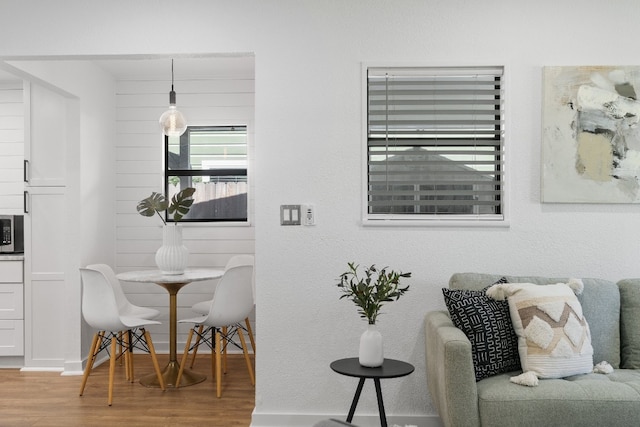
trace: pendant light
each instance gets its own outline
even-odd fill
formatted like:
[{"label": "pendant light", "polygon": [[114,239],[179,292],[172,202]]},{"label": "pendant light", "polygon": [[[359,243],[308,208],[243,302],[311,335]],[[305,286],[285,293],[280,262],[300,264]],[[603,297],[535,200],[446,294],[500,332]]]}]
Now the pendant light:
[{"label": "pendant light", "polygon": [[171,85],[169,109],[162,114],[159,120],[164,135],[172,137],[173,136],[181,136],[186,130],[187,126],[186,121],[181,112],[176,109],[176,94],[174,90],[174,82],[173,59],[171,60]]}]

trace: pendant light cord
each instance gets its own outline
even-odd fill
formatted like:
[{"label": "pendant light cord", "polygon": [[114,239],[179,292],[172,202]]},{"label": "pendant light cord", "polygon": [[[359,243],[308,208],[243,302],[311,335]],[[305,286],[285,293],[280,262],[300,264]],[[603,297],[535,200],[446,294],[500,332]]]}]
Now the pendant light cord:
[{"label": "pendant light cord", "polygon": [[176,95],[174,89],[174,61],[172,57],[171,64],[171,82],[170,101],[170,105],[175,105],[176,103]]},{"label": "pendant light cord", "polygon": [[171,64],[171,75],[172,79],[171,82],[172,82],[171,86],[171,90],[174,91],[174,61],[172,57]]}]

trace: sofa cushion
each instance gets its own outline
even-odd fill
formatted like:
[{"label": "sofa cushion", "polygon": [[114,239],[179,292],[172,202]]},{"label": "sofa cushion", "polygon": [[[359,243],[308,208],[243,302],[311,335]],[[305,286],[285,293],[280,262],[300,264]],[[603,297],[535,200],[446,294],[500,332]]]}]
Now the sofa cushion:
[{"label": "sofa cushion", "polygon": [[622,347],[621,348],[621,362],[620,367],[628,369],[640,369],[640,279],[625,279],[618,282],[618,286],[620,291],[621,305],[621,325],[620,323]]},{"label": "sofa cushion", "polygon": [[[593,358],[596,363],[606,361],[616,368],[620,367],[620,292],[616,283],[602,279],[583,278],[584,288],[582,294],[578,295],[585,316],[589,321],[592,345],[594,352]],[[488,283],[493,283],[502,277],[506,278],[509,283],[534,283],[540,285],[544,285],[568,281],[568,278],[560,278],[536,276],[517,276],[497,274],[473,273],[455,273],[450,277],[449,288],[454,289],[463,289],[480,290],[486,287]]]},{"label": "sofa cushion", "polygon": [[519,353],[523,371],[532,372],[539,378],[560,378],[572,375],[588,373],[593,369],[593,354],[588,323],[583,314],[581,305],[574,292],[581,293],[583,289],[582,281],[574,279],[570,281],[571,287],[564,283],[542,286],[530,283],[510,283],[493,285],[487,292],[488,296],[501,300],[508,298],[511,317],[518,340]]},{"label": "sofa cushion", "polygon": [[546,379],[541,381],[538,387],[523,387],[509,382],[509,374],[502,374],[485,379],[477,383],[478,393],[478,405],[482,425],[490,425],[494,427],[508,427],[524,425],[549,426],[623,426],[640,425],[640,371],[630,370],[615,370],[611,375],[591,374],[579,375],[562,379]]},{"label": "sofa cushion", "polygon": [[487,297],[483,291],[461,290],[454,290],[442,288],[444,299],[454,325],[465,333],[472,346],[472,356],[475,373],[476,381],[499,373],[516,371],[520,369],[520,362],[517,345],[517,337],[512,326],[508,305],[505,301],[496,301]]}]

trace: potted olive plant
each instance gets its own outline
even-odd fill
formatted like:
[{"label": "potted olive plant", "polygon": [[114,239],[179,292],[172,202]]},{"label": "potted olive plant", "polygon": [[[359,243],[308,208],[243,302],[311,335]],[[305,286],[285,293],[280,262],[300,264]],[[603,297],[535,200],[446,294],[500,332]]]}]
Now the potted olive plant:
[{"label": "potted olive plant", "polygon": [[[137,206],[137,210],[142,216],[151,217],[157,214],[161,219],[163,223],[163,244],[156,253],[155,258],[156,263],[163,274],[182,274],[187,266],[189,253],[187,248],[182,244],[182,228],[178,226],[178,222],[188,213],[194,201],[192,197],[195,191],[193,187],[188,187],[175,194],[172,198],[170,202],[164,195],[154,192],[148,197],[140,201]],[[161,213],[165,211],[172,217],[174,224],[169,225]]]},{"label": "potted olive plant", "polygon": [[348,270],[341,275],[337,285],[342,293],[339,299],[349,299],[357,306],[360,317],[367,320],[368,324],[367,330],[362,334],[360,341],[359,361],[362,366],[373,367],[381,366],[384,359],[383,353],[382,336],[375,326],[382,307],[385,303],[398,300],[401,296],[409,290],[409,285],[400,286],[400,278],[410,278],[412,273],[404,273],[391,270],[386,267],[379,270],[374,264],[361,271],[359,265],[348,263]]}]

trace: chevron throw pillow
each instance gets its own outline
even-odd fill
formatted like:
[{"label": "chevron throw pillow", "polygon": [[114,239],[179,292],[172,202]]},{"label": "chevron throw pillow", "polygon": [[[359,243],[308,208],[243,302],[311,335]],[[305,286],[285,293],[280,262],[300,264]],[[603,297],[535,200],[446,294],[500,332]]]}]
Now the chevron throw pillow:
[{"label": "chevron throw pillow", "polygon": [[569,284],[560,283],[551,285],[519,284],[512,283],[495,285],[488,289],[487,295],[499,299],[507,298],[514,328],[518,338],[519,353],[523,371],[535,373],[539,378],[561,378],[573,375],[588,373],[593,370],[593,350],[588,322],[583,314],[581,305],[574,291],[581,293],[583,286],[579,279],[572,279]]}]

